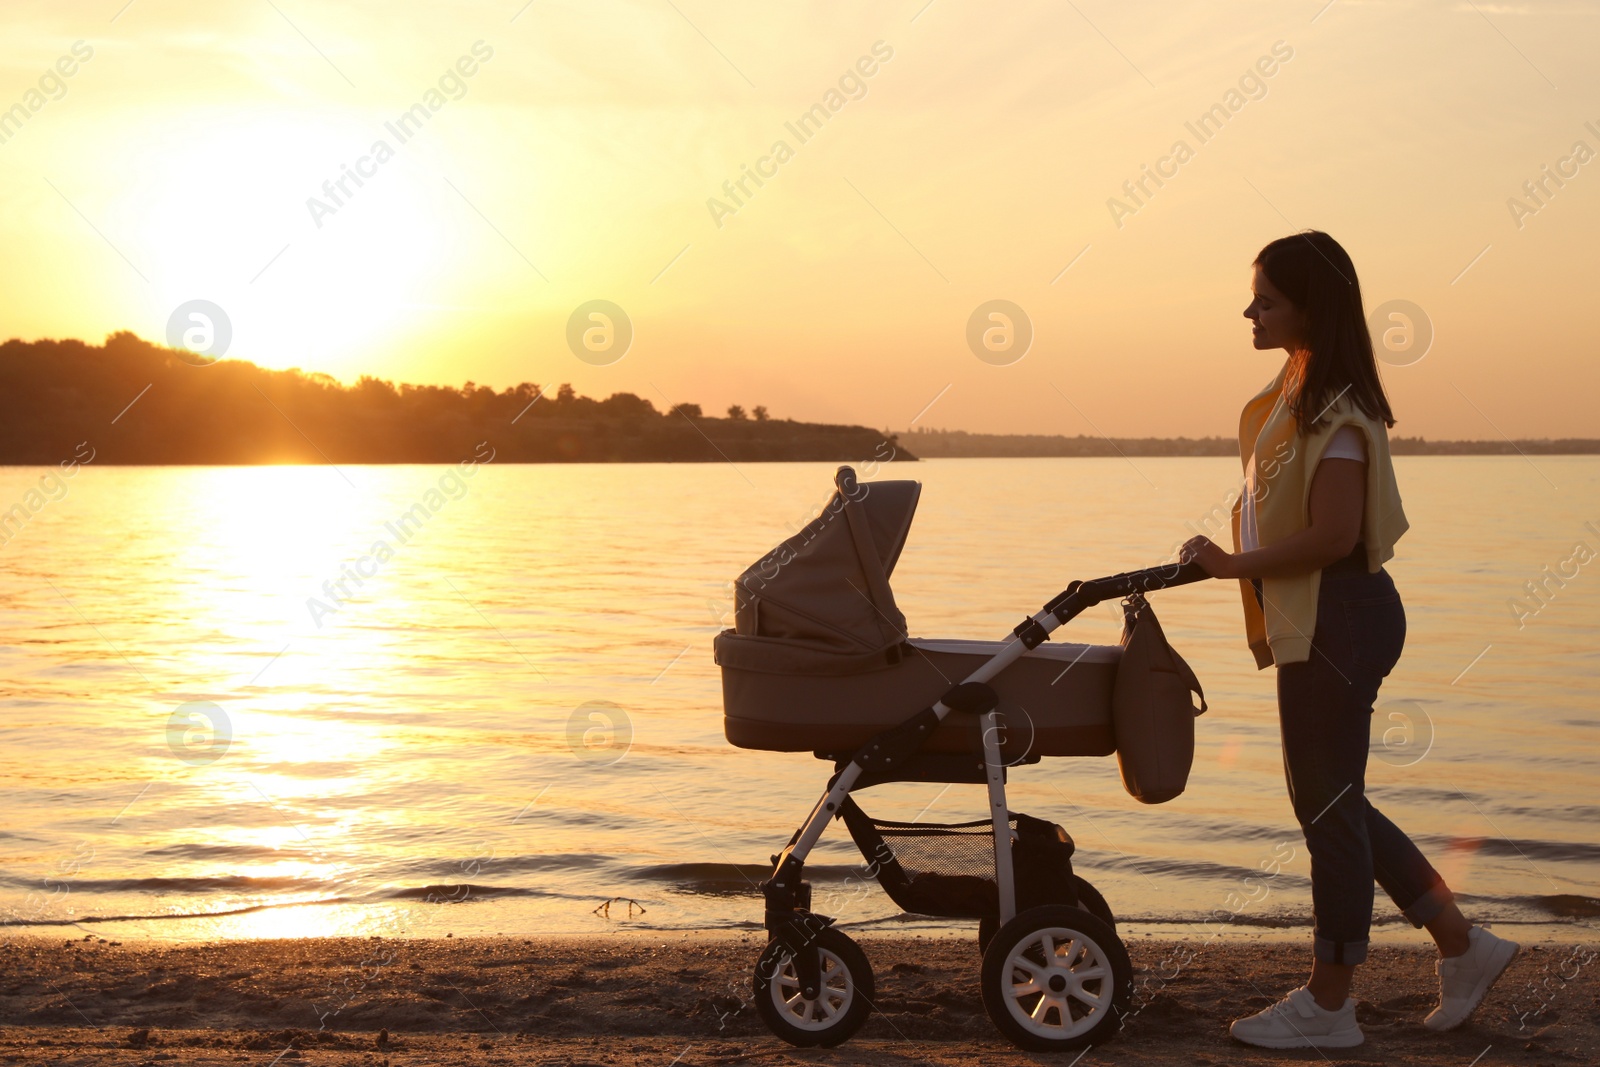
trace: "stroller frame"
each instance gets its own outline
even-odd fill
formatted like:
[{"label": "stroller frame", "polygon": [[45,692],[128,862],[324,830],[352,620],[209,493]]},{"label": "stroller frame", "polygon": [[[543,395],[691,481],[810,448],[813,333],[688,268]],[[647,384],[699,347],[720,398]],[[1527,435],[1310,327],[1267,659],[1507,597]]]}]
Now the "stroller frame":
[{"label": "stroller frame", "polygon": [[[766,995],[779,970],[788,967],[784,980],[808,1003],[826,995],[824,969],[850,966],[852,953],[864,975],[856,981],[865,1001],[871,1000],[871,972],[858,948],[833,926],[834,919],[811,912],[811,888],[804,878],[804,864],[831,820],[846,816],[852,790],[894,781],[982,782],[987,785],[1000,939],[1018,916],[1017,872],[1011,821],[1020,817],[1009,810],[1006,797],[1006,765],[1000,753],[1005,726],[991,680],[1077,615],[1101,602],[1209,579],[1200,565],[1173,563],[1071,584],[1038,612],[1022,620],[1000,651],[932,704],[862,745],[837,768],[826,789],[787,846],[773,858],[773,874],[761,884],[765,900],[765,927],[771,939],[756,972],[757,1002],[770,1028],[795,1045],[835,1045],[847,1039],[863,1022],[871,1003],[835,1026],[799,1029],[778,1018]],[[992,950],[985,955],[984,999],[993,1021],[1018,1045],[1044,1051],[1081,1047],[1105,1033],[1104,1025],[1055,1040],[1008,1019],[990,1001],[992,984],[1009,983],[1014,955],[991,962]],[[982,772],[970,757],[918,753],[940,723],[953,714],[982,717]],[[1032,908],[1027,914],[1072,911],[1085,930],[1098,920],[1073,908]],[[1099,1024],[1116,1024],[1109,1011]],[[875,871],[878,857],[865,855]]]}]

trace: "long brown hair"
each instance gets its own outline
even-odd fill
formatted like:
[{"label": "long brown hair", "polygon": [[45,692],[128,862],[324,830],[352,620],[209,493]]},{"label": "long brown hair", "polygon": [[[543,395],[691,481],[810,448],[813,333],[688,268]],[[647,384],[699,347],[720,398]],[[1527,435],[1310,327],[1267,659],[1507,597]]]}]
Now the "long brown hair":
[{"label": "long brown hair", "polygon": [[1308,230],[1267,243],[1252,264],[1261,267],[1269,281],[1306,315],[1306,348],[1292,355],[1286,382],[1291,413],[1304,433],[1321,427],[1326,410],[1342,395],[1348,392],[1354,404],[1370,418],[1381,418],[1388,428],[1396,424],[1379,376],[1355,269],[1347,252],[1326,232]]}]

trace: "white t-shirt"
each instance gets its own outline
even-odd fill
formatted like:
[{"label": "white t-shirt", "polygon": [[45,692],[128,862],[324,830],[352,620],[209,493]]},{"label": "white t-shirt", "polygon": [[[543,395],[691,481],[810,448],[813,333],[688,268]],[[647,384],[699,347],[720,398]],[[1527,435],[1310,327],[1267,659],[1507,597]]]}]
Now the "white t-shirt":
[{"label": "white t-shirt", "polygon": [[[1253,452],[1246,467],[1246,477],[1240,516],[1240,542],[1242,551],[1251,551],[1260,548],[1256,515],[1256,459]],[[1360,429],[1353,425],[1345,425],[1335,432],[1322,457],[1366,461],[1366,439]]]}]

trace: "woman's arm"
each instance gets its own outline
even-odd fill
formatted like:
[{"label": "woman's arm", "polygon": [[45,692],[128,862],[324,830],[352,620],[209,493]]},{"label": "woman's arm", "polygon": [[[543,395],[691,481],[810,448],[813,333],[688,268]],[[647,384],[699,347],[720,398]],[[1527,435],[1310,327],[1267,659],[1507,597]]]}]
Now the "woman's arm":
[{"label": "woman's arm", "polygon": [[1179,553],[1182,562],[1197,561],[1211,577],[1248,579],[1287,576],[1319,570],[1351,553],[1360,536],[1365,498],[1365,461],[1342,459],[1322,459],[1314,473],[1310,496],[1310,524],[1304,529],[1276,543],[1246,552],[1231,554],[1203,535],[1188,540]]}]

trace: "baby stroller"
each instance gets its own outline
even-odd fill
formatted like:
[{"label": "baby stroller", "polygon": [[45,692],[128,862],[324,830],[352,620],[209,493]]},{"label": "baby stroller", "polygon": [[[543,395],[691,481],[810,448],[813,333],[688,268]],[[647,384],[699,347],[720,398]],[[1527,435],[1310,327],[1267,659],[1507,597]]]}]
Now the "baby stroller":
[{"label": "baby stroller", "polygon": [[[844,465],[823,513],[740,575],[735,595],[735,625],[713,641],[723,681],[726,738],[739,748],[812,752],[836,765],[825,791],[761,884],[769,942],[754,968],[757,1011],[774,1034],[798,1046],[835,1046],[856,1033],[870,1012],[875,994],[872,970],[862,950],[827,917],[813,913],[804,863],[829,822],[841,818],[867,862],[866,870],[904,911],[938,917],[978,919],[984,1007],[996,1026],[1020,1047],[1038,1051],[1073,1049],[1104,1041],[1116,1029],[1132,995],[1132,968],[1106,901],[1072,869],[1074,842],[1059,825],[1007,809],[1007,769],[1051,756],[1105,756],[1117,751],[1110,707],[1122,646],[1045,645],[1051,632],[1096,603],[1207,578],[1196,564],[1173,564],[1072,584],[1001,642],[909,639],[888,582],[905,541],[922,486],[917,481],[862,482]],[[987,784],[990,817],[957,825],[874,820],[854,801],[853,792],[890,781]]]}]

